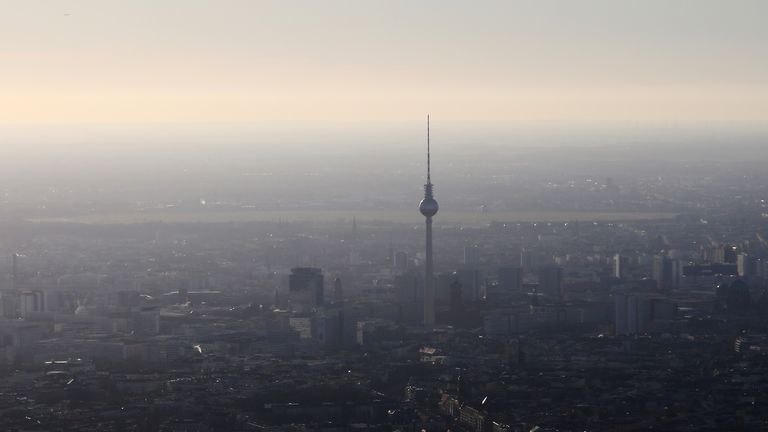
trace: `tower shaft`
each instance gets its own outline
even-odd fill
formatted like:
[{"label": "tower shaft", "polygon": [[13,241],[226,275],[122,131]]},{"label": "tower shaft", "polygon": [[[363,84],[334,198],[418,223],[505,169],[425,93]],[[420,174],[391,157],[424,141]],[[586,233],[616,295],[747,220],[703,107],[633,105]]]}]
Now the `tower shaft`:
[{"label": "tower shaft", "polygon": [[424,296],[424,326],[433,326],[435,323],[435,299],[434,286],[433,263],[432,230],[432,217],[428,216],[426,219],[426,252],[425,273]]}]

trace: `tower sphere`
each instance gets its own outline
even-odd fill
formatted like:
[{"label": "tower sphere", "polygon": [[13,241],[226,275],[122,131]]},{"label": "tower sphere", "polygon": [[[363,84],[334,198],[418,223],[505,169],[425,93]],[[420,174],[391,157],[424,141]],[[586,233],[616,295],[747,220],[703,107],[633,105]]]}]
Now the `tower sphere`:
[{"label": "tower sphere", "polygon": [[437,202],[434,198],[426,197],[420,202],[419,209],[422,215],[426,217],[431,217],[435,215],[438,211],[439,207]]}]

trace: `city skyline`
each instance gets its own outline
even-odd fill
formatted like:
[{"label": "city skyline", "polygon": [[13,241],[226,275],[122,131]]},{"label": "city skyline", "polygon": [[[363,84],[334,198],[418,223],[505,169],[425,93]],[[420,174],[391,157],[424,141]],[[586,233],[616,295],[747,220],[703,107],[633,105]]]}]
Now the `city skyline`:
[{"label": "city skyline", "polygon": [[133,0],[0,0],[0,193],[0,430],[162,432],[378,432],[759,431],[768,428],[768,37],[768,2],[709,0],[487,0],[479,2],[452,0]]}]

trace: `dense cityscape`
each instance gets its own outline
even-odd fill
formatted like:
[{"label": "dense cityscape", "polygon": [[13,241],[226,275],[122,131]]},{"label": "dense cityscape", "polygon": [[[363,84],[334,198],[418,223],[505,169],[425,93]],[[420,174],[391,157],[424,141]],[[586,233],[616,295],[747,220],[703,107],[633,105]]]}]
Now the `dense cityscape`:
[{"label": "dense cityscape", "polygon": [[[41,217],[40,207],[6,200],[2,240],[0,424],[4,430],[313,431],[407,431],[762,430],[768,426],[766,380],[768,346],[766,274],[766,193],[764,173],[731,162],[709,178],[679,171],[662,178],[654,165],[637,168],[654,174],[632,176],[624,172],[614,177],[542,175],[526,188],[543,203],[561,202],[560,219],[514,220],[495,189],[496,202],[478,193],[465,197],[496,204],[470,208],[472,223],[451,222],[451,208],[425,210],[434,216],[433,322],[426,319],[424,223],[414,208],[412,221],[390,221],[350,210],[347,217],[313,221],[311,208],[304,219],[263,221],[87,223]],[[206,210],[215,214],[217,205],[231,211],[233,203],[210,203]],[[552,207],[529,205],[547,216]],[[436,198],[448,195],[438,182]],[[412,201],[420,199],[416,183]]]},{"label": "dense cityscape", "polygon": [[483,0],[478,2],[434,0],[6,0],[0,18],[0,432],[768,432],[768,0]]}]

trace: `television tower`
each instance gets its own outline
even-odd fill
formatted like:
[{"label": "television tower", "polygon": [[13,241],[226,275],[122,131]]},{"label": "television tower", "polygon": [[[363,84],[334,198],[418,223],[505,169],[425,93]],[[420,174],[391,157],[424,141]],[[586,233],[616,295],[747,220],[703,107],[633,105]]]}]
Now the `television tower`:
[{"label": "television tower", "polygon": [[425,280],[423,297],[424,299],[424,327],[432,327],[435,323],[435,298],[434,287],[433,264],[432,235],[432,218],[438,211],[439,207],[437,202],[433,196],[433,186],[431,182],[430,147],[429,115],[427,115],[427,182],[424,186],[424,197],[420,203],[419,208],[420,213],[426,218],[426,247]]}]

